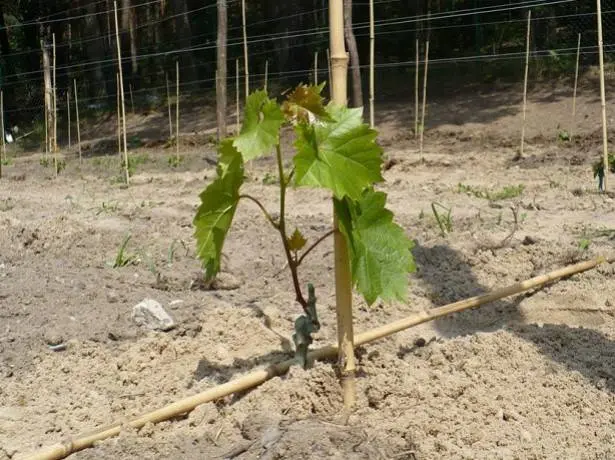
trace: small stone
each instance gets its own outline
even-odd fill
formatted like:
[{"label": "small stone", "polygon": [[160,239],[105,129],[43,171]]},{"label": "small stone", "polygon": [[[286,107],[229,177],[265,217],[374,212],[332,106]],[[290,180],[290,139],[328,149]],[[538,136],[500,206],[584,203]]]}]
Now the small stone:
[{"label": "small stone", "polygon": [[414,345],[417,347],[423,347],[426,345],[426,341],[424,338],[420,337],[414,341]]},{"label": "small stone", "polygon": [[537,240],[534,238],[528,235],[529,236],[526,236],[522,242],[523,245],[533,245],[537,243]]},{"label": "small stone", "polygon": [[107,294],[107,301],[110,303],[117,303],[119,300],[119,296],[117,292],[113,291],[108,291]]},{"label": "small stone", "polygon": [[176,326],[175,322],[162,306],[160,303],[152,299],[145,299],[134,307],[133,306],[132,319],[138,326],[142,326],[152,330],[167,331],[172,329]]},{"label": "small stone", "polygon": [[522,441],[529,443],[532,442],[532,437],[530,433],[526,430],[523,430],[521,433],[520,437]]},{"label": "small stone", "polygon": [[49,333],[50,334],[45,334],[44,338],[45,342],[48,346],[53,347],[60,345],[64,342],[64,338],[60,335],[59,334]]},{"label": "small stone", "polygon": [[215,279],[212,283],[212,289],[217,290],[234,290],[238,289],[241,285],[240,281],[236,277],[229,273],[222,272],[217,275]]}]

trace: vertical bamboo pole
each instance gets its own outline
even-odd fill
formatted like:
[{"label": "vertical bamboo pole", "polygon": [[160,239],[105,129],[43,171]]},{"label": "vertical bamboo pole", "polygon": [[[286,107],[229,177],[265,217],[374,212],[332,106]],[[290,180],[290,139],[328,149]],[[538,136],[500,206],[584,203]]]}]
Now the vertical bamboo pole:
[{"label": "vertical bamboo pole", "polygon": [[369,13],[370,27],[369,31],[370,37],[370,54],[369,77],[369,91],[370,127],[374,129],[375,121],[374,107],[375,91],[375,79],[374,75],[375,57],[375,38],[374,15],[374,0],[370,0],[369,5]]},{"label": "vertical bamboo pole", "polygon": [[525,129],[526,125],[527,103],[527,86],[529,66],[530,44],[531,18],[531,9],[528,13],[527,22],[526,47],[525,72],[524,79],[523,104],[523,114],[522,123],[521,140],[520,149],[516,159],[520,159],[523,158],[524,152]]},{"label": "vertical bamboo pole", "polygon": [[328,70],[328,79],[329,85],[331,85],[331,81],[332,75],[331,65],[330,52],[328,48],[327,47],[326,54]]},{"label": "vertical bamboo pole", "polygon": [[71,133],[71,118],[70,97],[70,87],[67,91],[67,120],[68,130],[67,128],[68,134],[68,151],[70,152],[72,148]]},{"label": "vertical bamboo pole", "polygon": [[179,61],[176,61],[176,159],[179,163],[179,86],[180,82],[179,69]]},{"label": "vertical bamboo pole", "polygon": [[171,103],[170,93],[169,82],[168,73],[165,72],[166,87],[167,103],[168,108],[169,130],[169,140],[173,140],[172,112]]},{"label": "vertical bamboo pole", "polygon": [[3,161],[6,161],[6,139],[4,117],[4,105],[3,90],[0,90],[0,113],[1,119],[2,141],[2,155],[0,158],[0,179],[2,176],[2,167]]},{"label": "vertical bamboo pole", "polygon": [[572,112],[572,119],[570,131],[570,139],[572,140],[574,135],[574,131],[576,128],[575,124],[576,116],[576,103],[579,71],[580,51],[581,35],[579,32],[578,37],[578,41],[576,58],[575,75],[573,91]]},{"label": "vertical bamboo pole", "polygon": [[236,59],[236,115],[236,132],[239,133],[240,129],[240,96],[239,73],[239,59]]},{"label": "vertical bamboo pole", "polygon": [[417,37],[415,45],[416,46],[415,69],[415,114],[414,129],[415,139],[419,134],[419,74],[419,41]]},{"label": "vertical bamboo pole", "polygon": [[314,56],[314,85],[318,85],[318,51],[315,51]]},{"label": "vertical bamboo pole", "polygon": [[135,113],[135,108],[134,104],[133,91],[132,85],[133,84],[129,83],[129,89],[131,104],[131,109],[133,116]]},{"label": "vertical bamboo pole", "polygon": [[122,119],[121,114],[120,88],[119,77],[119,71],[116,74],[116,95],[117,121],[118,153],[121,160],[122,156],[122,132],[121,123]]},{"label": "vertical bamboo pole", "polygon": [[78,150],[80,164],[82,161],[82,151],[81,147],[80,126],[80,120],[79,113],[78,96],[76,79],[75,78],[73,82],[74,84],[75,101],[76,121],[77,136],[78,146]]},{"label": "vertical bamboo pole", "polygon": [[114,0],[115,31],[116,32],[117,52],[118,57],[119,77],[120,94],[121,104],[122,126],[123,144],[124,160],[126,184],[129,185],[130,179],[129,174],[128,161],[127,144],[126,121],[125,100],[124,93],[121,47],[119,36],[119,28],[117,8],[117,0]]},{"label": "vertical bamboo pole", "polygon": [[52,145],[54,157],[54,165],[55,175],[57,178],[58,172],[58,167],[59,165],[57,155],[58,146],[57,139],[57,99],[56,76],[56,45],[55,34],[52,34],[52,81],[53,91],[52,95],[53,117],[53,143]]},{"label": "vertical bamboo pole", "polygon": [[423,95],[421,116],[420,127],[420,143],[419,150],[421,156],[423,153],[425,122],[426,108],[427,86],[428,71],[429,53],[429,40],[426,41],[425,58],[424,72],[423,89]]},{"label": "vertical bamboo pole", "polygon": [[268,66],[269,68],[268,62],[268,58],[265,63],[265,67],[264,82],[264,90],[267,94],[268,86]]},{"label": "vertical bamboo pole", "polygon": [[246,21],[246,3],[245,5],[246,0],[242,0],[242,17],[243,39],[244,62],[245,82],[245,94],[246,102],[249,95],[249,75],[248,52],[247,40]]},{"label": "vertical bamboo pole", "polygon": [[605,193],[607,190],[609,167],[608,160],[608,145],[607,122],[606,112],[605,89],[604,66],[603,38],[602,27],[602,21],[601,0],[597,0],[597,16],[598,38],[600,73],[600,92],[601,98],[602,120],[603,142],[603,167],[604,171],[603,190]]},{"label": "vertical bamboo pole", "polygon": [[[342,233],[336,230],[334,238],[336,297],[338,344],[339,348],[339,364],[345,409],[350,409],[355,405],[356,397],[354,341],[352,303],[352,285],[347,244]],[[347,81],[348,57],[345,49],[344,32],[343,0],[329,0],[330,41],[332,77],[332,100],[336,105],[347,105]],[[338,229],[338,218],[334,212],[334,227]]]}]

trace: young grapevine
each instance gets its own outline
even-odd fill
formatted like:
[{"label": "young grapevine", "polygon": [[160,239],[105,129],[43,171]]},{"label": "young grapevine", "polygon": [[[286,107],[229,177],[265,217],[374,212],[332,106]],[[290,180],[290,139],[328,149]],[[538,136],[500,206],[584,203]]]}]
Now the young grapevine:
[{"label": "young grapevine", "polygon": [[[217,177],[200,195],[201,202],[194,219],[197,254],[203,265],[207,280],[213,279],[219,271],[223,246],[239,202],[249,200],[259,207],[274,230],[280,234],[298,303],[305,313],[296,320],[294,338],[299,362],[305,367],[307,348],[312,341],[311,334],[320,329],[316,311],[316,299],[313,285],[308,284],[309,297],[305,299],[297,270],[308,254],[334,230],[327,232],[306,248],[308,242],[299,228],[289,235],[285,214],[286,193],[290,187],[316,187],[328,189],[332,193],[340,230],[348,244],[353,286],[370,306],[377,300],[405,300],[407,295],[408,275],[415,267],[411,251],[413,243],[393,220],[393,213],[386,208],[386,193],[374,190],[376,185],[384,180],[381,174],[384,153],[376,142],[377,132],[362,121],[362,108],[353,109],[325,103],[321,96],[324,83],[318,86],[298,85],[281,105],[260,89],[250,95],[245,106],[244,121],[239,134],[221,141],[218,150]],[[279,183],[279,217],[274,218],[257,198],[242,192],[245,162],[269,155],[276,155]],[[284,168],[280,143],[281,128],[292,125],[295,133],[295,153],[290,171]]]}]

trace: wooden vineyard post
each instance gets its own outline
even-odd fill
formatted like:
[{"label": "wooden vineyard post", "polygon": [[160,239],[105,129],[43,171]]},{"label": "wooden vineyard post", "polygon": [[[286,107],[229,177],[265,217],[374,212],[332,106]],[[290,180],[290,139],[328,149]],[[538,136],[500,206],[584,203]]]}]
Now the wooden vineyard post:
[{"label": "wooden vineyard post", "polygon": [[77,134],[78,150],[80,164],[82,161],[82,151],[81,146],[80,127],[80,123],[79,110],[78,99],[77,84],[76,80],[77,79],[73,80],[74,85],[75,101],[76,123]]},{"label": "wooden vineyard post", "polygon": [[267,94],[268,86],[268,69],[269,65],[268,64],[268,60],[266,60],[265,63],[264,83],[264,90]]},{"label": "wooden vineyard post", "polygon": [[598,38],[600,73],[600,92],[601,100],[602,122],[603,146],[603,169],[604,173],[603,184],[603,192],[607,191],[609,167],[608,160],[608,144],[607,121],[606,112],[605,89],[604,66],[603,38],[602,27],[602,23],[601,0],[597,0],[597,16]]},{"label": "wooden vineyard post", "polygon": [[52,96],[53,125],[53,141],[52,146],[54,158],[54,165],[55,175],[57,178],[59,164],[57,156],[58,145],[57,140],[57,98],[56,75],[56,45],[55,34],[52,34],[52,87],[53,91]]},{"label": "wooden vineyard post", "polygon": [[374,0],[370,0],[369,5],[369,15],[370,27],[369,31],[370,35],[370,53],[369,76],[369,93],[370,127],[374,129],[375,121],[374,107],[375,91],[375,79],[374,75],[375,57],[375,44],[374,15]]},{"label": "wooden vineyard post", "polygon": [[575,75],[573,91],[572,112],[572,119],[570,131],[570,140],[572,141],[574,135],[574,131],[576,128],[575,124],[576,114],[576,103],[579,71],[580,51],[581,35],[579,32],[578,37],[577,52],[576,56]]},{"label": "wooden vineyard post", "polygon": [[428,71],[429,52],[429,40],[426,41],[425,56],[424,74],[423,87],[423,95],[420,126],[420,143],[419,150],[421,156],[423,154],[424,138],[425,124],[426,108],[427,86]]},{"label": "wooden vineyard post", "polygon": [[0,179],[2,176],[2,169],[3,161],[6,161],[6,139],[4,117],[4,103],[3,90],[0,90],[0,113],[1,119],[2,141],[2,155],[0,158]]},{"label": "wooden vineyard post", "polygon": [[117,0],[114,0],[114,6],[115,26],[117,49],[119,73],[119,83],[121,107],[122,129],[123,155],[126,185],[129,185],[130,181],[127,147],[126,119],[125,102],[123,80],[122,60],[121,53],[121,48],[119,36],[119,29],[117,7]]},{"label": "wooden vineyard post", "polygon": [[243,40],[244,66],[245,80],[245,94],[246,102],[249,95],[249,75],[248,52],[247,38],[246,21],[246,7],[245,0],[242,0],[242,18]]},{"label": "wooden vineyard post", "polygon": [[[336,231],[334,236],[336,299],[339,362],[345,409],[350,409],[355,405],[356,397],[354,341],[352,302],[352,281],[350,269],[348,248],[342,232]],[[336,105],[347,105],[347,84],[348,56],[345,49],[344,34],[344,9],[343,0],[329,0],[330,41],[332,76],[332,100]],[[334,211],[334,226],[337,230],[339,224],[337,216]]]},{"label": "wooden vineyard post", "polygon": [[419,41],[417,38],[415,44],[416,48],[415,67],[415,112],[414,129],[415,139],[419,134],[418,130],[419,128]]},{"label": "wooden vineyard post", "polygon": [[169,85],[168,73],[165,73],[166,86],[167,104],[168,108],[169,130],[169,139],[172,140],[173,138],[172,111]]},{"label": "wooden vineyard post", "polygon": [[217,137],[219,141],[227,137],[227,25],[228,21],[227,4],[226,0],[217,0],[217,35],[216,56],[217,60],[215,77],[216,93]]},{"label": "wooden vineyard post", "polygon": [[236,59],[236,86],[235,90],[236,96],[236,132],[239,133],[240,129],[240,96],[239,73],[239,59]]},{"label": "wooden vineyard post", "polygon": [[516,158],[517,160],[523,158],[524,152],[525,128],[526,123],[527,103],[527,86],[529,66],[530,44],[531,18],[531,9],[528,13],[527,23],[526,46],[526,52],[524,81],[523,100],[523,111],[522,109],[523,116],[522,121],[521,140],[520,149],[518,154]]},{"label": "wooden vineyard post", "polygon": [[129,89],[131,104],[131,111],[133,115],[135,114],[135,110],[133,94],[132,84],[130,82],[129,84]]},{"label": "wooden vineyard post", "polygon": [[178,163],[180,158],[179,151],[179,86],[180,82],[179,69],[179,61],[176,61],[176,159]]},{"label": "wooden vineyard post", "polygon": [[51,151],[51,141],[52,129],[51,125],[52,117],[51,113],[52,111],[52,100],[51,96],[52,92],[51,73],[51,67],[48,49],[41,39],[42,59],[43,64],[44,84],[45,122],[45,160],[48,161],[48,156]]}]

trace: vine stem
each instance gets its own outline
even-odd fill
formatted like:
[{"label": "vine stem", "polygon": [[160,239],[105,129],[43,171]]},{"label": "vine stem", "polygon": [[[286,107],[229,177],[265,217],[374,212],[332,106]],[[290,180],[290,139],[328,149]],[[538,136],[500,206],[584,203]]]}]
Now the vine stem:
[{"label": "vine stem", "polygon": [[325,234],[323,235],[315,242],[302,254],[298,260],[297,259],[296,265],[299,266],[302,262],[312,250],[313,250],[322,242],[327,238],[332,235],[335,234],[336,230],[332,229]]},{"label": "vine stem", "polygon": [[297,271],[298,261],[293,257],[289,246],[286,228],[285,211],[286,189],[288,184],[284,176],[284,170],[280,145],[276,145],[276,153],[280,187],[280,214],[279,223],[277,228],[281,236],[289,268],[291,272],[293,284],[296,295],[296,300],[302,307],[308,316],[309,318],[310,314],[307,302],[304,297],[301,290]]},{"label": "vine stem", "polygon": [[262,203],[259,200],[252,196],[247,194],[243,194],[239,196],[239,199],[245,199],[249,200],[253,202],[260,208],[264,215],[267,220],[271,223],[274,228],[279,229],[279,223],[275,221],[271,215],[266,209]]}]

